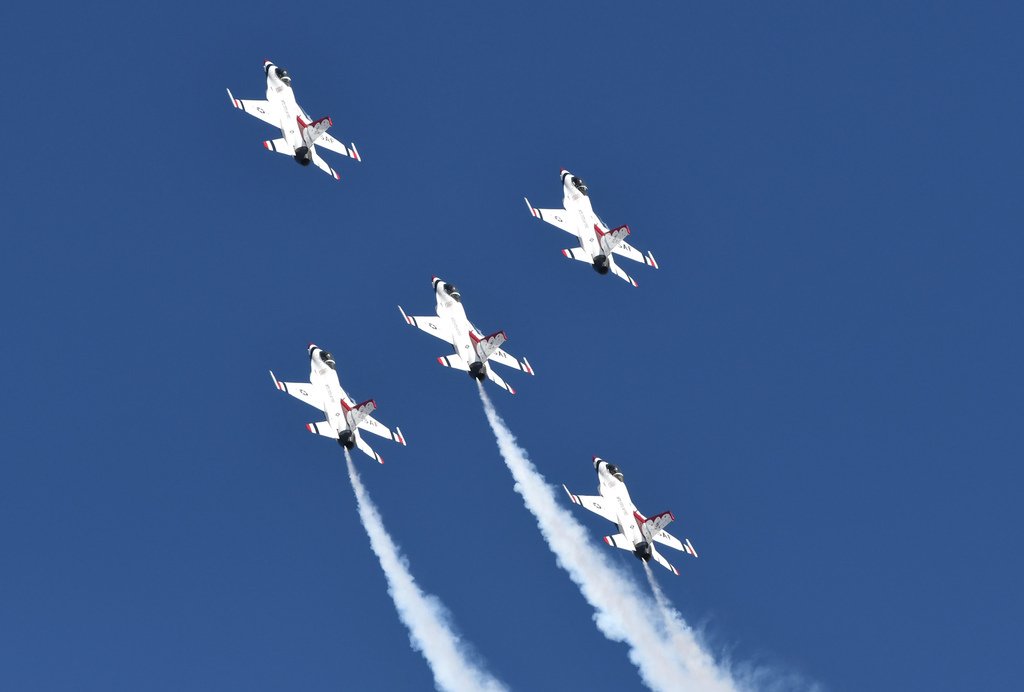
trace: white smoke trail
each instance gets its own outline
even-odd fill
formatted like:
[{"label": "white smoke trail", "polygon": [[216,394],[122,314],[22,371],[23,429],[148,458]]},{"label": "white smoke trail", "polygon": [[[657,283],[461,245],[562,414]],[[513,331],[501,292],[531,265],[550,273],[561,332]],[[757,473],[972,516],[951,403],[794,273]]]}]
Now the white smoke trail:
[{"label": "white smoke trail", "polygon": [[408,567],[408,562],[385,529],[378,511],[361,482],[347,449],[345,453],[348,471],[356,498],[359,516],[387,580],[389,592],[400,618],[409,631],[411,646],[424,656],[432,672],[436,686],[439,690],[500,692],[508,688],[471,660],[472,656],[449,621],[449,614],[441,602],[434,596],[426,594],[419,588]]},{"label": "white smoke trail", "polygon": [[629,648],[629,659],[636,666],[645,685],[656,690],[734,691],[738,686],[728,673],[717,665],[711,655],[702,649],[691,629],[679,620],[685,629],[669,632],[663,619],[651,617],[663,609],[637,588],[636,583],[611,564],[582,526],[556,502],[556,490],[546,482],[496,412],[482,385],[480,393],[486,416],[496,437],[500,452],[515,481],[515,490],[521,495],[528,510],[535,516],[541,532],[555,556],[559,566],[566,571],[595,611],[595,622],[599,630],[609,639],[626,643]]},{"label": "white smoke trail", "polygon": [[661,624],[673,645],[679,651],[686,651],[692,646],[699,646],[693,631],[685,622],[682,616],[672,605],[660,587],[649,564],[645,562],[643,566],[657,606],[658,614],[661,620]]}]

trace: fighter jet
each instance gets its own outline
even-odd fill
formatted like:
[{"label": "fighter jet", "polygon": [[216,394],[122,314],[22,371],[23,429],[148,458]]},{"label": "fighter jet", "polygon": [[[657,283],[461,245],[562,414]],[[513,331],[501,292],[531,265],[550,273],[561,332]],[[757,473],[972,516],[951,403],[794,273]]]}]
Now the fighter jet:
[{"label": "fighter jet", "polygon": [[573,503],[580,505],[617,525],[619,533],[603,538],[608,545],[631,551],[638,558],[646,562],[654,560],[678,576],[679,571],[656,550],[654,543],[660,543],[698,557],[689,539],[682,543],[663,529],[675,519],[671,512],[665,512],[648,518],[641,514],[631,500],[623,479],[623,475],[617,466],[595,456],[593,462],[599,481],[599,496],[581,496],[573,494],[562,484]]},{"label": "fighter jet", "polygon": [[340,385],[334,358],[330,353],[311,343],[308,348],[311,370],[309,383],[292,383],[279,381],[271,370],[270,375],[278,389],[322,411],[328,420],[305,425],[309,432],[337,440],[339,444],[349,450],[356,447],[382,464],[384,460],[364,440],[359,431],[363,430],[394,441],[404,446],[407,442],[398,427],[393,431],[380,423],[370,415],[377,407],[373,399],[357,404]]},{"label": "fighter jet", "polygon": [[456,353],[436,359],[441,365],[466,371],[480,382],[486,377],[512,394],[516,393],[488,364],[489,360],[533,374],[533,369],[525,358],[521,362],[499,347],[508,339],[503,330],[485,337],[468,319],[461,301],[461,294],[455,286],[435,276],[431,281],[435,291],[437,316],[409,317],[399,305],[399,310],[407,323],[455,346]]},{"label": "fighter jet", "polygon": [[282,134],[281,138],[262,142],[266,149],[293,157],[300,165],[308,166],[310,162],[339,181],[339,174],[318,155],[315,147],[321,147],[352,158],[357,161],[361,160],[354,143],[348,148],[325,132],[333,123],[329,116],[315,121],[297,104],[292,87],[291,77],[287,71],[266,60],[264,66],[267,82],[267,100],[246,100],[234,98],[229,88],[227,92],[233,106],[280,129]]},{"label": "fighter jet", "polygon": [[627,224],[611,230],[594,212],[589,195],[589,190],[584,181],[563,168],[560,175],[563,187],[563,209],[540,209],[532,207],[528,199],[524,198],[532,215],[577,237],[580,247],[562,250],[564,257],[588,263],[601,275],[611,273],[636,287],[637,283],[614,262],[613,255],[619,255],[638,262],[644,262],[654,268],[659,268],[650,251],[645,256],[623,239],[631,233]]}]

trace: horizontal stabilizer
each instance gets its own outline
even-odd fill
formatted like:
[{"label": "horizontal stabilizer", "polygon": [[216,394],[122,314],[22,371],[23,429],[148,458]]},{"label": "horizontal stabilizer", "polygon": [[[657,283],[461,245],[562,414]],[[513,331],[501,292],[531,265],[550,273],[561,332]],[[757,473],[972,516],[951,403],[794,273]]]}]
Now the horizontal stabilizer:
[{"label": "horizontal stabilizer", "polygon": [[562,254],[567,258],[572,259],[590,264],[593,262],[591,255],[581,247],[566,249],[562,250]]},{"label": "horizontal stabilizer", "polygon": [[633,552],[636,548],[631,541],[626,538],[624,534],[619,533],[611,536],[605,536],[603,540],[608,545]]},{"label": "horizontal stabilizer", "polygon": [[638,283],[622,270],[614,261],[609,261],[609,268],[614,275],[622,279],[634,287],[638,287]]},{"label": "horizontal stabilizer", "polygon": [[310,150],[310,158],[314,165],[324,172],[331,176],[336,180],[340,180],[340,175],[328,164],[319,156],[315,150]]},{"label": "horizontal stabilizer", "polygon": [[517,392],[510,386],[498,375],[494,371],[493,367],[485,367],[486,377],[499,386],[513,395]]},{"label": "horizontal stabilizer", "polygon": [[264,141],[263,146],[268,150],[283,154],[290,156],[295,156],[295,149],[283,138],[277,138],[279,139]]},{"label": "horizontal stabilizer", "polygon": [[658,552],[652,549],[651,557],[658,563],[670,571],[677,576],[681,573]]},{"label": "horizontal stabilizer", "polygon": [[356,444],[359,449],[372,458],[374,458],[378,463],[383,464],[384,462],[383,458],[377,453],[363,440],[362,436],[356,434]]},{"label": "horizontal stabilizer", "polygon": [[453,355],[438,357],[438,363],[446,367],[452,368],[469,372],[469,368],[464,359],[457,354],[451,354]]},{"label": "horizontal stabilizer", "polygon": [[336,440],[338,439],[338,434],[327,420],[320,422],[307,424],[306,428],[309,432]]}]

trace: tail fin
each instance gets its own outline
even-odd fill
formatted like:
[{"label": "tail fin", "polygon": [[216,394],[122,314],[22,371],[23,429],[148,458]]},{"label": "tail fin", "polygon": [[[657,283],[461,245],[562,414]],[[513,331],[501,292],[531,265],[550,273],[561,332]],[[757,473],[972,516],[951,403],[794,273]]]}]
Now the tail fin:
[{"label": "tail fin", "polygon": [[621,226],[606,233],[602,231],[599,226],[595,225],[594,229],[598,236],[600,245],[602,250],[605,254],[611,254],[614,249],[624,238],[630,234],[628,225]]},{"label": "tail fin", "polygon": [[333,123],[330,117],[325,117],[307,124],[303,122],[301,116],[296,117],[303,138],[307,145],[313,145],[319,137],[324,134]]},{"label": "tail fin", "polygon": [[470,336],[479,359],[484,362],[507,340],[507,336],[504,331],[500,331],[485,337],[479,338],[471,331]]},{"label": "tail fin", "polygon": [[641,529],[649,540],[653,539],[654,535],[658,533],[674,520],[674,515],[669,511],[644,519],[639,513],[634,513],[641,527]]},{"label": "tail fin", "polygon": [[349,429],[354,431],[364,419],[372,413],[376,408],[375,402],[371,399],[356,405],[350,408],[343,399],[341,404],[345,412],[346,421],[349,425]]}]

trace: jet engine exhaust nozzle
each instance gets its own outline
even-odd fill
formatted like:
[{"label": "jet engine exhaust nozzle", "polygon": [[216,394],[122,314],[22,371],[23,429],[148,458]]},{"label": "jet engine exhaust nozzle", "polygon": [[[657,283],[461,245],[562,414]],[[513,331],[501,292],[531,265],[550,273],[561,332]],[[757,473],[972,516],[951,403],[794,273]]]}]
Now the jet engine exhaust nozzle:
[{"label": "jet engine exhaust nozzle", "polygon": [[636,546],[634,550],[634,555],[639,559],[645,562],[649,562],[652,557],[651,545],[645,541]]},{"label": "jet engine exhaust nozzle", "polygon": [[295,150],[294,158],[296,162],[303,166],[307,166],[311,163],[311,158],[309,154],[309,148],[306,146],[302,146]]},{"label": "jet engine exhaust nozzle", "polygon": [[606,275],[610,269],[608,257],[605,255],[597,255],[593,261],[593,267],[596,272],[602,275]]},{"label": "jet engine exhaust nozzle", "polygon": [[351,431],[346,430],[340,433],[338,440],[339,445],[343,446],[345,449],[350,450],[354,448],[355,444],[355,438]]},{"label": "jet engine exhaust nozzle", "polygon": [[480,361],[477,361],[470,364],[469,369],[469,376],[479,381],[483,381],[485,379],[486,375],[484,367],[484,363]]}]

